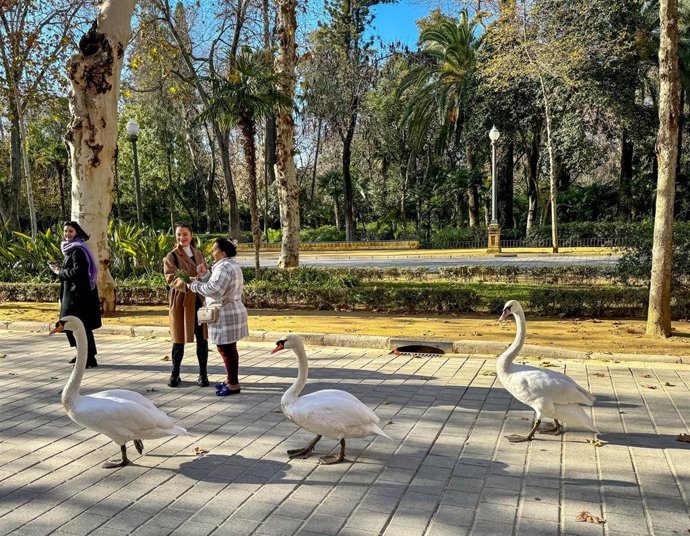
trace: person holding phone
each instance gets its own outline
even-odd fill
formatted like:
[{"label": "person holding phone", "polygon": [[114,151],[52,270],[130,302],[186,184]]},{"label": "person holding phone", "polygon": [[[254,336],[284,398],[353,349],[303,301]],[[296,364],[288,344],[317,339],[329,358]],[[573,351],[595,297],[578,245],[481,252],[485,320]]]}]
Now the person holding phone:
[{"label": "person holding phone", "polygon": [[[88,346],[86,368],[92,368],[98,366],[96,358],[97,352],[93,331],[101,327],[100,301],[96,284],[98,272],[98,263],[86,244],[89,236],[76,221],[69,221],[64,224],[63,235],[64,239],[61,243],[61,250],[64,256],[62,266],[48,262],[51,271],[59,277],[61,285],[60,294],[60,318],[70,315],[75,316],[83,322],[86,333]],[[71,331],[65,331],[71,347],[76,347],[76,341]],[[75,363],[76,357],[69,362]]]}]

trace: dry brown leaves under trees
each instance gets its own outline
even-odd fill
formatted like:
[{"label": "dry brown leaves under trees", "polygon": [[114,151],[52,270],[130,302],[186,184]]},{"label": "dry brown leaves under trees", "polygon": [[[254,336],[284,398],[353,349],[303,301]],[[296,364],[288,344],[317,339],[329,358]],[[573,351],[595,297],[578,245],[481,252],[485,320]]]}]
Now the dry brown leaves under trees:
[{"label": "dry brown leaves under trees", "polygon": [[195,454],[201,456],[209,452],[209,451],[203,448],[196,446],[194,449]]}]

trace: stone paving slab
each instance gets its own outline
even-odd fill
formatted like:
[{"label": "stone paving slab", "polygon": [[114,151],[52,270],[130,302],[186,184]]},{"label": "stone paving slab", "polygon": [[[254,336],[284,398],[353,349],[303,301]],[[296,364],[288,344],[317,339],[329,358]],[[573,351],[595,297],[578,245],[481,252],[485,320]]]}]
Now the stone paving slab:
[{"label": "stone paving slab", "polygon": [[[305,392],[331,387],[349,390],[376,411],[392,441],[384,438],[348,440],[347,462],[336,466],[318,466],[318,458],[288,461],[285,450],[304,445],[312,436],[286,420],[280,409],[280,396],[297,375],[292,353],[270,354],[272,344],[240,343],[242,395],[216,398],[213,388],[196,387],[193,348],[187,350],[180,389],[167,388],[169,343],[156,338],[97,335],[100,367],[86,371],[82,388],[86,393],[109,388],[127,388],[143,393],[195,435],[146,441],[143,457],[130,448],[133,465],[117,470],[101,469],[103,461],[119,457],[119,449],[105,437],[83,429],[65,417],[59,394],[72,368],[65,362],[74,354],[63,338],[34,333],[0,331],[0,361],[0,535],[243,535],[473,535],[660,535],[689,534],[690,445],[675,440],[690,424],[689,365],[636,365],[566,362],[565,371],[599,397],[592,413],[605,445],[594,447],[591,433],[573,430],[561,437],[541,436],[529,444],[510,444],[503,435],[526,432],[532,422],[532,411],[512,399],[496,380],[493,360],[442,356],[421,358],[356,348],[310,347],[310,381]],[[576,522],[576,515],[584,510],[608,520],[604,525]],[[211,354],[211,380],[221,380],[223,371],[219,356]],[[324,439],[317,446],[318,456],[336,449],[336,441]],[[194,446],[209,451],[204,456],[195,455]]]}]

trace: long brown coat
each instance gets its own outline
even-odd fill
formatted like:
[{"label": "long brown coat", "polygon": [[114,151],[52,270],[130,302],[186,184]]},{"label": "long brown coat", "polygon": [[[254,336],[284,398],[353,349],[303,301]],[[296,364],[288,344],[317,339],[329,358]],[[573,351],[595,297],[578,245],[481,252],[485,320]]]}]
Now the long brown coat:
[{"label": "long brown coat", "polygon": [[[189,258],[180,245],[167,254],[163,261],[163,269],[166,282],[170,287],[169,296],[169,322],[171,338],[173,343],[180,343],[193,342],[196,314],[196,306],[197,294],[188,289],[185,282],[174,275],[179,270],[185,270],[192,278],[197,276],[196,265],[201,264],[206,265],[205,259],[198,249],[192,248],[194,259]],[[204,324],[204,339],[208,338],[207,329]],[[202,304],[205,298],[199,296]],[[177,259],[177,265],[175,261],[175,255]]]}]

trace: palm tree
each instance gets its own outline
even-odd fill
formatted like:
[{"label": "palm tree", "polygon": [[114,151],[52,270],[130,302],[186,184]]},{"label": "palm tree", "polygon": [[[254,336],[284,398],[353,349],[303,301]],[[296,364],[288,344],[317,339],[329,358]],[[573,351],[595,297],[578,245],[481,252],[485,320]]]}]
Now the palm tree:
[{"label": "palm tree", "polygon": [[266,50],[256,51],[244,46],[241,51],[230,66],[227,78],[217,78],[210,80],[214,86],[213,97],[200,116],[201,120],[211,118],[219,121],[224,126],[231,127],[238,126],[241,135],[245,164],[249,180],[250,196],[251,229],[255,253],[255,265],[257,277],[260,269],[259,255],[261,236],[258,212],[257,189],[256,136],[258,123],[279,109],[290,106],[290,99],[277,91],[278,76],[272,71],[272,57]]},{"label": "palm tree", "polygon": [[[468,104],[472,97],[476,57],[479,41],[476,35],[476,21],[468,18],[467,10],[462,10],[458,22],[443,15],[431,22],[420,34],[421,63],[410,70],[401,84],[400,93],[410,92],[410,97],[403,118],[403,125],[408,130],[410,143],[414,151],[419,152],[427,141],[432,129],[438,129],[435,146],[438,154],[450,147],[456,159],[460,154],[460,136],[467,118]],[[470,207],[478,207],[476,183],[468,187],[468,203]],[[474,167],[471,148],[467,147],[465,156],[467,167]],[[469,220],[476,221],[478,216],[474,213]]]}]

